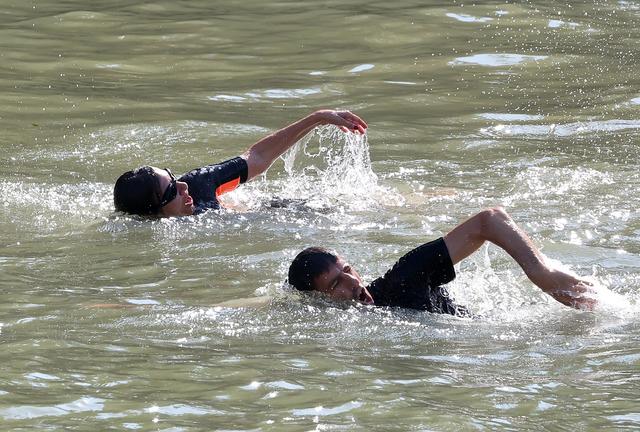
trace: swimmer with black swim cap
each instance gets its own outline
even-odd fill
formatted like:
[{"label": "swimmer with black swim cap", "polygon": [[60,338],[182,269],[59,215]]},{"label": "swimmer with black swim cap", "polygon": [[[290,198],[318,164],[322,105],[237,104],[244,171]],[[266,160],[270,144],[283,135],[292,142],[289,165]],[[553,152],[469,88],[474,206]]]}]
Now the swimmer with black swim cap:
[{"label": "swimmer with black swim cap", "polygon": [[240,184],[252,179],[266,171],[277,158],[316,127],[329,124],[334,125],[346,132],[365,133],[367,125],[360,117],[348,111],[320,110],[261,139],[239,156],[221,163],[198,168],[176,178],[168,168],[145,166],[126,172],[117,179],[114,189],[114,204],[117,211],[135,215],[161,217],[186,216],[200,213],[208,209],[220,209],[219,196],[234,189]]},{"label": "swimmer with black swim cap", "polygon": [[454,265],[477,250],[487,241],[492,242],[507,252],[520,266],[532,282],[560,303],[578,309],[591,310],[596,306],[595,287],[591,282],[551,266],[528,237],[502,208],[493,208],[482,211],[456,227],[443,237],[417,247],[399,259],[387,273],[365,286],[360,275],[345,259],[331,251],[320,247],[308,248],[299,253],[291,263],[288,273],[288,283],[300,291],[315,291],[339,301],[353,301],[368,305],[399,307],[460,316],[471,316],[467,308],[454,302],[444,285],[455,278]]}]

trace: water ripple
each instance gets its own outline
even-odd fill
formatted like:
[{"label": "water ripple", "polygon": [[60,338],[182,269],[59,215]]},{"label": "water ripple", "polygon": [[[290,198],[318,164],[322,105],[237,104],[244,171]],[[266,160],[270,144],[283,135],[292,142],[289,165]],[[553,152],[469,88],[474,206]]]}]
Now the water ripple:
[{"label": "water ripple", "polygon": [[511,66],[528,62],[536,62],[544,60],[549,56],[516,54],[506,53],[502,53],[498,54],[476,54],[471,56],[459,57],[447,64],[452,66],[469,65],[475,65],[492,67]]},{"label": "water ripple", "polygon": [[510,124],[502,124],[480,129],[480,134],[495,137],[508,136],[538,138],[538,137],[545,138],[551,136],[564,137],[568,137],[602,132],[609,133],[627,130],[635,130],[640,129],[640,120],[631,120],[616,119],[610,120],[583,122],[578,122],[563,124],[532,125]]},{"label": "water ripple", "polygon": [[0,415],[6,420],[10,420],[31,419],[43,417],[56,417],[65,416],[76,413],[99,411],[103,410],[105,401],[104,399],[92,397],[83,397],[79,399],[68,403],[60,404],[48,407],[38,406],[32,406],[26,405],[0,409]]}]

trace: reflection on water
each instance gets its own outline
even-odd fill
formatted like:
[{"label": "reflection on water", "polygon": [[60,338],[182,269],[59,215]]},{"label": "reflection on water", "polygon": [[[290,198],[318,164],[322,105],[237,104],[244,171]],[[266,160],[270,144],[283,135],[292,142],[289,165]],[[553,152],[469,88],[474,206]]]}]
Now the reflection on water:
[{"label": "reflection on water", "polygon": [[317,88],[308,88],[304,89],[270,89],[259,92],[250,92],[239,95],[222,95],[210,96],[209,99],[213,101],[246,102],[247,101],[256,102],[263,99],[291,99],[304,98],[321,92],[321,89]]},{"label": "reflection on water", "polygon": [[24,406],[0,410],[0,414],[6,420],[36,419],[42,417],[49,417],[66,416],[70,414],[76,413],[96,411],[100,411],[104,409],[104,399],[85,397],[69,403],[61,404],[50,407],[28,406]]},{"label": "reflection on water", "polygon": [[487,17],[477,17],[470,15],[464,14],[450,13],[446,13],[446,16],[452,18],[461,22],[472,23],[481,23],[491,21],[493,20],[493,18]]},{"label": "reflection on water", "polygon": [[452,66],[469,64],[494,67],[515,65],[526,62],[533,61],[535,62],[543,60],[547,58],[547,56],[539,56],[515,54],[509,54],[506,53],[502,54],[478,54],[471,56],[457,58],[449,63]]},{"label": "reflection on water", "polygon": [[349,70],[350,73],[357,73],[367,71],[372,69],[376,66],[372,64],[363,64],[358,66],[357,66]]},{"label": "reflection on water", "polygon": [[[25,430],[77,428],[131,430],[556,430],[562,423],[578,429],[637,430],[638,303],[640,238],[638,183],[637,3],[628,1],[565,5],[551,2],[484,4],[340,1],[320,8],[297,2],[124,1],[7,4],[1,17],[0,116],[2,122],[0,251],[0,333],[4,351],[0,406],[4,429]],[[510,257],[490,245],[459,265],[451,293],[479,317],[465,319],[331,302],[291,292],[282,285],[289,261],[306,245],[325,245],[344,254],[368,282],[379,275],[407,250],[444,233],[481,208],[503,204],[549,258],[613,291],[598,312],[584,313],[562,307],[531,285]],[[263,177],[224,197],[229,209],[188,218],[151,221],[112,213],[112,181],[125,170],[148,163],[182,172],[240,154],[255,140],[317,108],[353,109],[371,125],[365,137],[323,127],[297,145]]]},{"label": "reflection on water", "polygon": [[[632,120],[608,120],[606,121],[580,122],[561,125],[556,124],[542,125],[502,124],[481,129],[480,132],[489,136],[502,135],[526,135],[532,137],[541,136],[545,138],[556,136],[563,137],[601,133],[603,132],[608,133],[620,131],[640,129],[640,121]],[[513,120],[528,120],[531,118],[526,117],[524,118],[518,118]]]}]

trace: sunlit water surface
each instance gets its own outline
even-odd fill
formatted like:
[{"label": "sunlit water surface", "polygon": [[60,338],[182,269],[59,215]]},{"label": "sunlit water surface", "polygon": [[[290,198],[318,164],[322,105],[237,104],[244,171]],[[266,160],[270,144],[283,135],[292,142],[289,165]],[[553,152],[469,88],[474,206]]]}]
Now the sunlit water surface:
[{"label": "sunlit water surface", "polygon": [[[548,2],[473,4],[398,1],[334,1],[329,3],[204,1],[4,2],[0,16],[0,102],[1,142],[0,280],[0,417],[3,430],[232,430],[236,431],[361,430],[634,430],[640,427],[639,213],[640,85],[637,78],[640,2],[617,1],[564,5]],[[450,291],[478,317],[461,319],[420,312],[337,304],[291,292],[282,284],[289,260],[304,246],[322,245],[341,251],[369,282],[405,252],[444,233],[483,207],[503,205],[549,258],[611,290],[596,313],[579,312],[560,306],[534,287],[505,253],[490,245],[460,265]],[[320,107],[352,109],[370,124],[367,136],[345,135],[329,126],[315,132],[284,156],[265,176],[224,197],[229,210],[182,219],[142,220],[113,213],[111,190],[115,177],[145,162],[179,172],[236,155],[264,135]]]}]

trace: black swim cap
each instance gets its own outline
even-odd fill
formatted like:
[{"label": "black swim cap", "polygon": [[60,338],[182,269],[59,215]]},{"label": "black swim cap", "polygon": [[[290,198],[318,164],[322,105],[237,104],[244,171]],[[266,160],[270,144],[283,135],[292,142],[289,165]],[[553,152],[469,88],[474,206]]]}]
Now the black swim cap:
[{"label": "black swim cap", "polygon": [[114,201],[115,209],[126,213],[146,216],[158,214],[159,209],[160,199],[159,192],[160,184],[153,168],[149,166],[145,166],[126,172],[120,176],[116,182],[114,189]]}]

